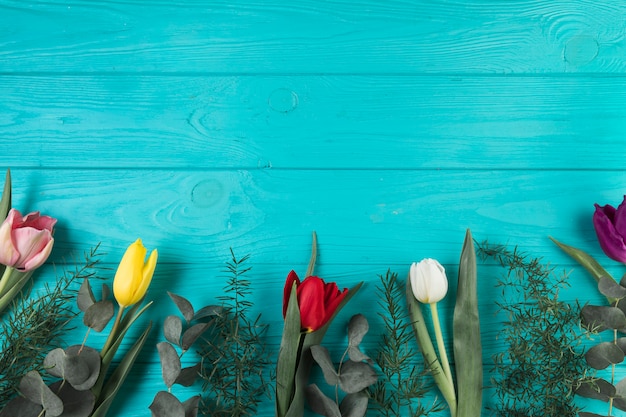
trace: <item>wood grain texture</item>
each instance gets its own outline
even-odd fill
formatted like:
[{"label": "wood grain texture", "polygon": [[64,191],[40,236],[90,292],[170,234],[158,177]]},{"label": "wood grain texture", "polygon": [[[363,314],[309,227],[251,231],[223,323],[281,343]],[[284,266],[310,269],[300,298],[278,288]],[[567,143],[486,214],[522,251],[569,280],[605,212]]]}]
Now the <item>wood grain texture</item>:
[{"label": "wood grain texture", "polygon": [[[153,320],[155,326],[133,372],[110,415],[144,417],[155,393],[163,388],[155,344],[163,339],[161,328],[165,316],[176,312],[167,290],[189,297],[196,307],[216,302],[224,285],[223,269],[231,247],[237,256],[251,255],[254,309],[269,326],[265,340],[275,356],[282,328],[281,299],[285,277],[292,268],[303,275],[310,253],[311,231],[316,230],[319,238],[318,275],[347,287],[363,281],[364,287],[336,319],[324,342],[337,354],[345,343],[344,324],[353,313],[366,313],[372,327],[363,346],[369,354],[375,351],[382,329],[377,294],[378,275],[390,269],[404,278],[411,262],[434,256],[447,268],[453,293],[462,241],[467,227],[477,240],[511,244],[570,272],[572,287],[562,293],[563,300],[601,303],[593,282],[548,240],[549,235],[590,252],[617,277],[624,270],[601,253],[591,222],[593,203],[618,205],[626,191],[626,23],[626,3],[613,0],[540,1],[536,0],[316,1],[136,0],[0,1],[0,168],[12,168],[15,207],[23,211],[39,210],[59,218],[54,253],[35,281],[35,292],[88,249],[100,242],[103,266],[114,269],[127,245],[139,236],[149,249],[158,248],[161,257],[148,296],[156,303],[140,324]],[[494,303],[503,296],[495,285],[503,270],[491,261],[479,264],[479,301],[485,364],[504,347],[498,335],[504,322]],[[441,302],[442,321],[450,322],[454,296]],[[80,343],[84,335],[81,327],[67,335],[67,344]],[[485,407],[495,405],[486,369]],[[183,399],[195,394],[201,387],[174,389]],[[257,415],[274,415],[269,398]],[[105,336],[91,333],[88,343],[101,344]],[[603,406],[592,403],[587,411],[607,412]],[[101,273],[110,280],[112,269]]]},{"label": "wood grain texture", "polygon": [[[2,76],[0,86],[4,99],[0,103],[0,125],[5,146],[2,163],[10,167],[117,168],[204,169],[221,168],[428,169],[596,169],[623,170],[626,153],[624,134],[626,123],[626,80],[618,77],[571,77],[325,76],[170,77],[166,76]],[[20,147],[8,146],[18,141]]]},{"label": "wood grain texture", "polygon": [[238,2],[220,1],[155,1],[148,4],[136,1],[69,1],[25,2],[18,0],[2,0],[0,12],[5,23],[0,33],[0,72],[105,73],[145,72],[204,73],[443,73],[561,73],[565,72],[620,73],[625,69],[624,4],[610,0],[580,0],[564,2],[522,1],[454,1],[432,0],[420,2],[397,0],[383,2],[302,0],[295,2],[248,0]]},{"label": "wood grain texture", "polygon": [[37,209],[59,217],[55,260],[72,249],[85,249],[101,241],[104,251],[119,259],[127,243],[140,235],[147,245],[161,248],[161,262],[207,263],[223,257],[232,246],[237,253],[256,254],[257,262],[283,264],[308,261],[311,231],[317,230],[322,247],[321,264],[367,264],[410,263],[417,256],[435,254],[445,262],[457,262],[458,244],[467,228],[471,228],[476,239],[519,243],[539,256],[548,255],[559,261],[565,261],[547,237],[552,236],[588,250],[598,248],[591,222],[594,202],[618,204],[621,200],[626,173],[586,171],[456,171],[296,170],[213,171],[125,170],[17,170],[13,171],[15,194],[14,205],[25,211]]}]

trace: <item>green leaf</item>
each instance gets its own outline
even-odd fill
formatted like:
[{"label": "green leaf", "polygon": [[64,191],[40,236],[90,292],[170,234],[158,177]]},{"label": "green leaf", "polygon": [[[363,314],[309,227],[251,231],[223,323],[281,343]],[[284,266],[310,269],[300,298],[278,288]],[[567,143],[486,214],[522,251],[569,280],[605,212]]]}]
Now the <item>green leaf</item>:
[{"label": "green leaf", "polygon": [[19,384],[19,390],[24,397],[33,402],[41,405],[46,410],[46,416],[55,417],[60,416],[63,411],[63,403],[59,397],[51,391],[51,390],[44,382],[41,376],[38,372],[33,370],[27,373],[21,380]]},{"label": "green leaf", "polygon": [[283,332],[277,361],[276,380],[276,417],[285,417],[294,397],[295,385],[295,377],[298,365],[298,356],[302,334],[301,333],[301,321],[296,290],[296,284],[294,281],[291,291],[287,309],[284,321]]},{"label": "green leaf", "polygon": [[626,378],[623,379],[615,385],[616,393],[613,403],[614,406],[622,411],[626,411]]},{"label": "green leaf", "polygon": [[621,363],[624,359],[624,352],[612,342],[604,342],[592,347],[585,353],[585,358],[589,366],[595,369],[604,369],[610,365]]},{"label": "green leaf", "polygon": [[185,417],[196,417],[198,413],[198,407],[201,397],[200,395],[196,395],[183,402],[183,406],[185,411]]},{"label": "green leaf", "polygon": [[40,404],[37,404],[23,397],[18,396],[9,401],[6,405],[0,412],[0,417],[41,417],[43,408]]},{"label": "green leaf", "polygon": [[224,310],[225,309],[221,306],[217,305],[211,305],[204,307],[197,311],[194,316],[193,319],[195,320],[199,320],[207,317],[211,317],[223,314]]},{"label": "green leaf", "polygon": [[325,395],[324,395],[316,384],[311,384],[305,388],[307,401],[312,410],[316,413],[328,417],[341,417],[341,413],[337,404]]},{"label": "green leaf", "polygon": [[179,375],[176,379],[175,383],[187,387],[193,385],[199,374],[201,368],[201,364],[199,363],[190,367],[186,367],[182,369]]},{"label": "green leaf", "polygon": [[166,386],[169,388],[174,384],[181,372],[181,361],[174,347],[169,342],[161,342],[157,344],[157,348],[160,359],[163,380]]},{"label": "green leaf", "polygon": [[367,411],[368,403],[368,395],[363,391],[359,391],[361,392],[351,393],[345,396],[340,405],[340,411],[342,417],[363,417]]},{"label": "green leaf", "polygon": [[74,345],[69,347],[65,350],[58,348],[51,351],[47,354],[44,360],[44,367],[51,375],[62,378],[68,382],[71,386],[80,391],[87,390],[93,387],[97,380],[99,375],[101,364],[101,359],[98,351],[88,346],[78,345]]},{"label": "green leaf", "polygon": [[108,324],[115,313],[115,309],[111,300],[102,300],[104,301],[99,301],[93,304],[84,312],[83,319],[83,324],[97,332],[101,332]]},{"label": "green leaf", "polygon": [[369,324],[365,316],[361,314],[355,314],[350,320],[348,324],[348,339],[349,345],[354,346],[359,346],[363,338],[369,330]]},{"label": "green leaf", "polygon": [[34,270],[26,272],[21,272],[11,268],[10,269],[8,277],[3,277],[3,279],[7,279],[9,280],[5,288],[5,290],[0,296],[0,313],[6,309],[6,308],[13,300],[22,289],[27,282],[33,274]]},{"label": "green leaf", "polygon": [[580,381],[575,388],[575,393],[583,397],[600,400],[606,402],[608,402],[610,398],[614,397],[616,393],[616,388],[604,379],[595,378]]},{"label": "green leaf", "polygon": [[0,222],[4,221],[8,214],[12,206],[11,189],[12,189],[10,169],[7,169],[5,177],[5,181],[2,196],[0,200]]},{"label": "green leaf", "polygon": [[581,322],[589,331],[596,332],[601,332],[608,329],[621,329],[626,328],[626,316],[622,310],[617,307],[587,305],[581,309]]},{"label": "green leaf", "polygon": [[477,268],[474,244],[470,230],[468,228],[464,241],[460,259],[456,304],[453,318],[454,354],[458,396],[456,417],[471,417],[480,415],[482,406],[483,372],[481,336],[479,318],[477,292]]},{"label": "green leaf", "polygon": [[187,299],[183,297],[170,292],[167,292],[170,297],[178,308],[181,313],[185,319],[188,324],[192,320],[194,316],[194,310],[192,305]]},{"label": "green leaf", "polygon": [[610,299],[620,300],[626,296],[626,289],[619,284],[613,279],[607,276],[603,276],[599,278],[598,284],[598,288],[601,294]]},{"label": "green leaf", "polygon": [[98,399],[97,407],[91,417],[105,417],[114,400],[116,395],[131,369],[146,340],[151,328],[151,323],[144,331],[124,357],[109,379],[104,386]]},{"label": "green leaf", "polygon": [[183,333],[181,346],[183,351],[187,351],[200,336],[211,326],[213,322],[207,323],[199,323],[194,325],[189,328]]},{"label": "green leaf", "polygon": [[152,403],[149,407],[153,417],[185,417],[185,409],[178,399],[171,393],[164,391],[159,391],[156,395]]},{"label": "green leaf", "polygon": [[64,406],[63,413],[58,417],[89,417],[95,404],[95,396],[89,389],[85,390],[78,390],[67,384],[64,384],[63,381],[57,381],[50,386],[50,387],[62,401]]},{"label": "green leaf", "polygon": [[84,312],[96,302],[96,300],[87,277],[85,277],[79,289],[77,296],[77,304],[80,311]]},{"label": "green leaf", "polygon": [[341,372],[339,376],[339,384],[342,390],[347,393],[355,393],[363,390],[376,382],[378,378],[374,369],[369,364],[362,362],[347,361],[342,365]]},{"label": "green leaf", "polygon": [[338,375],[328,351],[326,348],[320,345],[315,345],[310,348],[313,358],[320,367],[322,371],[325,380],[327,384],[332,385],[337,385],[339,381]]},{"label": "green leaf", "polygon": [[[557,246],[589,272],[596,281],[599,281],[602,276],[613,278],[592,256],[581,250],[562,243],[551,237],[549,237]],[[609,300],[609,302],[613,302],[615,300]]]},{"label": "green leaf", "polygon": [[166,316],[163,327],[164,333],[166,340],[177,346],[180,346],[180,338],[182,334],[182,321],[179,317],[174,315]]}]

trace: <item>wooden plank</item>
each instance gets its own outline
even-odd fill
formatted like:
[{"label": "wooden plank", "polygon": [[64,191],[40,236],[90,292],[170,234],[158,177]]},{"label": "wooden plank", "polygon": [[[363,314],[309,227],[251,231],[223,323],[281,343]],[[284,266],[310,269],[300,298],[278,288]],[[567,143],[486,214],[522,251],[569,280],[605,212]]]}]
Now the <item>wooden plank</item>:
[{"label": "wooden plank", "polygon": [[54,259],[58,260],[72,251],[86,249],[99,242],[112,259],[119,259],[124,248],[138,237],[143,238],[147,247],[160,247],[162,263],[219,263],[231,246],[239,254],[255,254],[255,262],[286,265],[307,262],[309,258],[311,232],[316,229],[320,242],[320,265],[407,264],[419,257],[437,256],[445,263],[458,263],[459,250],[466,228],[471,228],[476,239],[521,244],[538,256],[548,256],[556,262],[566,261],[547,238],[551,236],[594,253],[599,252],[591,221],[594,202],[615,204],[621,203],[626,173],[599,171],[509,171],[305,170],[221,171],[117,170],[60,170],[14,169],[13,173],[14,187],[14,206],[24,211],[38,210],[58,217],[57,242]]},{"label": "wooden plank", "polygon": [[626,5],[612,0],[553,2],[527,0],[511,2],[430,0],[421,2],[392,1],[329,1],[301,0],[297,2],[250,0],[235,2],[221,1],[154,1],[149,4],[134,0],[115,1],[69,1],[25,2],[17,0],[1,0],[0,7],[3,25],[0,35],[0,72],[9,73],[122,73],[126,72],[215,73],[456,73],[520,74],[525,73],[619,73],[625,70],[623,23],[626,13]]},{"label": "wooden plank", "polygon": [[598,169],[621,170],[626,156],[626,78],[582,76],[576,77],[324,76],[264,76],[184,77],[150,76],[0,76],[0,122],[3,165],[18,167],[207,169],[217,168],[450,169]]}]

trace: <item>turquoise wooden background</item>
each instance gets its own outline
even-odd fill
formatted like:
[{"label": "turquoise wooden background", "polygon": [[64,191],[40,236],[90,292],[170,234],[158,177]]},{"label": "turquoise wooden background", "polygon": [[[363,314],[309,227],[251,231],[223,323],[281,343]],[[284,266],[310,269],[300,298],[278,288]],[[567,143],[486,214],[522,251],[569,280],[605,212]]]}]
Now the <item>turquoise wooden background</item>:
[{"label": "turquoise wooden background", "polygon": [[[382,325],[375,312],[377,276],[390,268],[404,276],[410,263],[431,256],[441,261],[454,279],[465,229],[470,227],[476,239],[514,244],[567,270],[575,267],[549,243],[548,234],[588,251],[608,266],[612,264],[597,247],[591,223],[594,202],[618,204],[626,190],[626,22],[626,4],[613,0],[555,2],[528,0],[321,1],[315,0],[57,1],[0,0],[0,115],[1,165],[13,169],[14,206],[24,211],[38,210],[59,218],[51,263],[38,275],[38,282],[54,279],[55,270],[100,241],[105,263],[114,268],[127,245],[140,236],[148,248],[159,248],[160,259],[149,295],[156,303],[149,316],[158,326],[173,309],[166,290],[186,296],[197,306],[213,303],[224,283],[220,273],[232,247],[239,257],[250,253],[256,310],[269,325],[268,344],[275,350],[280,339],[282,286],[290,268],[303,274],[310,254],[310,232],[316,229],[319,239],[318,275],[347,287],[365,280],[365,287],[340,315],[325,340],[332,349],[342,346],[343,326],[352,313],[364,312],[372,322],[368,348],[373,348]],[[112,415],[145,416],[155,393],[163,388],[154,345],[163,335],[155,329]],[[501,319],[494,315],[498,267],[480,266],[480,298],[486,361],[502,347],[497,337]],[[591,280],[576,268],[568,298],[594,301]],[[81,343],[82,329],[68,336],[68,343]],[[196,393],[192,388],[175,391],[183,399]],[[273,414],[269,400],[260,415]],[[92,334],[88,342],[97,345],[103,340]]]}]

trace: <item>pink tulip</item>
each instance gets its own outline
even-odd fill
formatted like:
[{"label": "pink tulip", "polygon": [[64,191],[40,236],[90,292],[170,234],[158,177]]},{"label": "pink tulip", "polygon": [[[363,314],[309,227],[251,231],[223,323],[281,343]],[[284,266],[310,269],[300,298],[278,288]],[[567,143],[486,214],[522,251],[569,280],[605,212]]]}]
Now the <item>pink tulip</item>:
[{"label": "pink tulip", "polygon": [[39,212],[30,213],[23,217],[17,209],[11,209],[0,227],[0,263],[21,271],[28,271],[36,269],[46,261],[51,252],[54,241],[52,236],[53,228],[57,220],[48,216],[40,216]]}]

